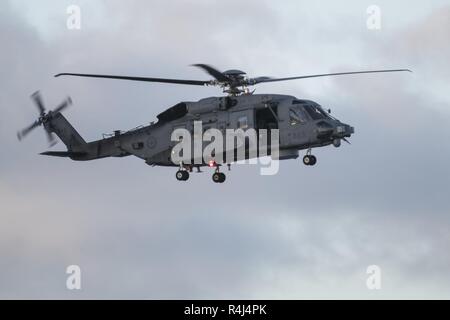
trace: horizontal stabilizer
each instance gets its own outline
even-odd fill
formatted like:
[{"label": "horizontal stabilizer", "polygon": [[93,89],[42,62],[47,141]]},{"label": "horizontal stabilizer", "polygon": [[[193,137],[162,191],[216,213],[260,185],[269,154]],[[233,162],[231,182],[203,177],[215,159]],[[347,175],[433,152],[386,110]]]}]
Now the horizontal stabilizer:
[{"label": "horizontal stabilizer", "polygon": [[87,154],[85,152],[81,152],[59,151],[50,151],[46,152],[40,153],[40,155],[50,156],[59,157],[81,157],[85,156]]}]

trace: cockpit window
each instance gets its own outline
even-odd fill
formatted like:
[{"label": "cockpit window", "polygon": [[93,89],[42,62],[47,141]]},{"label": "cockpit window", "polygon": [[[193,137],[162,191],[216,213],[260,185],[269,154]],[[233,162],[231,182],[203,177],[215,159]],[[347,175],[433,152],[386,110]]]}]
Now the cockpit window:
[{"label": "cockpit window", "polygon": [[289,112],[290,120],[290,124],[293,125],[306,122],[306,117],[301,107],[292,107]]},{"label": "cockpit window", "polygon": [[321,119],[328,118],[328,114],[325,113],[319,106],[309,105],[304,105],[305,109],[308,114],[313,120],[317,120]]}]

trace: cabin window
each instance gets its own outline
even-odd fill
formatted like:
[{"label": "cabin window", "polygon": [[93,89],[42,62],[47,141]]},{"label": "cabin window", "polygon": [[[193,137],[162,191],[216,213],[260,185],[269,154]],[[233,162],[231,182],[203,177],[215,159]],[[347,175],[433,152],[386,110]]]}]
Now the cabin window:
[{"label": "cabin window", "polygon": [[248,127],[248,120],[247,116],[241,116],[243,117],[239,117],[237,123],[237,127],[240,129],[247,129]]},{"label": "cabin window", "polygon": [[290,118],[290,123],[291,125],[295,125],[306,122],[306,118],[304,113],[302,109],[297,107],[298,108],[290,108],[289,114]]}]

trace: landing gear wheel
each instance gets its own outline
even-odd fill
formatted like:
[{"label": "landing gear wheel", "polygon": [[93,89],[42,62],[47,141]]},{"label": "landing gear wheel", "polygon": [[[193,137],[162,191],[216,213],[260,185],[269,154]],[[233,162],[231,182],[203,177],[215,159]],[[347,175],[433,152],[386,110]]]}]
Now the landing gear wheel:
[{"label": "landing gear wheel", "polygon": [[313,155],[305,155],[303,158],[303,163],[306,165],[312,166],[316,164],[317,160],[317,158]]},{"label": "landing gear wheel", "polygon": [[215,172],[212,177],[212,180],[216,183],[223,183],[226,179],[226,177],[224,173],[219,172]]},{"label": "landing gear wheel", "polygon": [[188,171],[180,170],[178,171],[177,171],[176,175],[176,179],[179,181],[185,181],[189,179],[189,173]]},{"label": "landing gear wheel", "polygon": [[311,161],[311,157],[309,155],[305,155],[303,158],[303,163],[306,165],[310,165]]}]

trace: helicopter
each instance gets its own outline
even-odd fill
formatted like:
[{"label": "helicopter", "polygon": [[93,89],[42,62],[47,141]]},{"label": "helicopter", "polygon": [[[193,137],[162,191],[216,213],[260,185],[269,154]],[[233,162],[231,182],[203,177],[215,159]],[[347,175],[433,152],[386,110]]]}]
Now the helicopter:
[{"label": "helicopter", "polygon": [[[71,105],[73,100],[69,97],[53,110],[46,112],[40,92],[36,92],[31,97],[39,110],[39,118],[29,126],[17,133],[18,139],[21,140],[37,127],[41,126],[45,129],[50,147],[55,144],[55,133],[65,145],[68,151],[44,151],[40,155],[69,158],[76,161],[86,161],[112,157],[124,157],[133,155],[144,160],[147,165],[174,167],[178,168],[175,176],[178,181],[187,181],[194,168],[201,173],[201,167],[208,166],[214,168],[212,179],[215,183],[223,183],[226,178],[220,167],[227,164],[229,170],[232,163],[252,157],[260,157],[259,153],[250,155],[245,144],[246,152],[240,157],[234,153],[233,158],[204,160],[194,162],[187,159],[178,163],[172,161],[173,149],[177,142],[171,139],[173,131],[180,128],[193,132],[194,124],[199,121],[208,129],[213,128],[223,132],[230,129],[239,129],[244,130],[253,129],[258,132],[264,130],[278,130],[279,160],[298,159],[300,150],[307,150],[302,162],[308,166],[314,166],[318,160],[312,153],[312,149],[332,145],[339,148],[341,141],[349,143],[348,139],[355,132],[353,127],[333,117],[330,110],[326,110],[316,102],[288,95],[274,94],[256,94],[249,88],[257,84],[293,80],[346,75],[397,72],[412,72],[408,69],[396,69],[331,73],[275,78],[265,76],[250,78],[243,71],[234,69],[222,72],[212,66],[204,64],[194,64],[211,76],[212,80],[193,80],[77,73],[58,73],[55,77],[67,76],[110,79],[187,85],[220,87],[226,95],[217,97],[209,97],[194,102],[186,101],[178,103],[157,115],[158,121],[126,131],[117,130],[99,140],[87,143],[61,112]],[[270,148],[267,155],[271,155]]]}]

